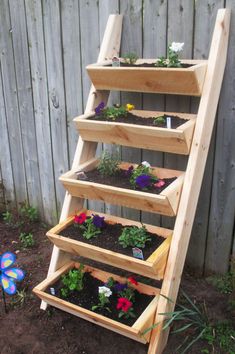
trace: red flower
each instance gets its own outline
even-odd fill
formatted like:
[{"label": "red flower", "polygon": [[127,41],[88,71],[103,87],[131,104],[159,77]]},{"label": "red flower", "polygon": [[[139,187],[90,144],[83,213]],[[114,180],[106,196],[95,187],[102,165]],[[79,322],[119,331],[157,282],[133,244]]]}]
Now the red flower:
[{"label": "red flower", "polygon": [[74,217],[74,223],[79,224],[83,224],[86,219],[86,214],[84,213],[80,213],[82,214],[76,215]]},{"label": "red flower", "polygon": [[118,310],[122,310],[123,312],[127,312],[132,306],[132,302],[127,299],[128,298],[120,297],[122,298],[118,298],[118,302],[116,307]]},{"label": "red flower", "polygon": [[134,285],[138,285],[138,283],[134,277],[130,277],[129,276],[128,281]]}]

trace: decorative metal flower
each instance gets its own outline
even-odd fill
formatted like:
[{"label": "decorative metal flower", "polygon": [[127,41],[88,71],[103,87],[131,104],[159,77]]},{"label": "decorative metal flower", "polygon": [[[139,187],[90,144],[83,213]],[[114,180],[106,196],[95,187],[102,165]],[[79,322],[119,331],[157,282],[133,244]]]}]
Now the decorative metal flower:
[{"label": "decorative metal flower", "polygon": [[6,252],[0,256],[0,284],[2,287],[3,291],[9,295],[13,295],[16,293],[17,289],[16,285],[14,281],[21,281],[24,279],[25,275],[24,271],[18,268],[10,268],[14,263],[16,259],[16,255],[10,252]]}]

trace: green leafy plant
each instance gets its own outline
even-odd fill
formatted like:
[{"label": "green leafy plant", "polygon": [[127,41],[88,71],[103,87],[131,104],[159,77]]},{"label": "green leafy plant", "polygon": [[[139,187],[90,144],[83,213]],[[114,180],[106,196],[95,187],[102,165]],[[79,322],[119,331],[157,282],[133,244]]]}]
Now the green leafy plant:
[{"label": "green leafy plant", "polygon": [[13,225],[13,214],[11,212],[7,211],[2,214],[4,222],[9,225]]},{"label": "green leafy plant", "polygon": [[93,222],[92,218],[87,218],[85,222],[81,225],[78,227],[84,231],[83,233],[83,237],[89,240],[90,239],[101,233],[101,229],[96,227]]},{"label": "green leafy plant", "polygon": [[112,176],[116,174],[118,172],[119,168],[120,159],[118,155],[116,154],[111,154],[107,151],[105,149],[102,154],[100,159],[99,164],[97,168],[100,174],[104,176]]},{"label": "green leafy plant", "polygon": [[132,52],[129,52],[123,55],[124,62],[131,65],[135,64],[138,58],[137,54]]},{"label": "green leafy plant", "polygon": [[29,248],[34,246],[35,245],[35,241],[32,233],[27,233],[21,232],[19,238],[21,243],[24,248]]},{"label": "green leafy plant", "polygon": [[142,227],[132,226],[128,227],[124,227],[122,230],[122,234],[120,236],[118,240],[119,242],[123,247],[123,248],[130,247],[135,247],[144,248],[146,243],[147,242],[152,240],[149,236],[145,226],[143,224]]},{"label": "green leafy plant", "polygon": [[111,311],[107,305],[110,303],[109,298],[112,294],[112,292],[109,287],[105,286],[101,286],[100,288],[99,286],[99,303],[96,305],[92,306],[92,311],[96,311],[98,309],[104,309],[110,312],[112,312]]},{"label": "green leafy plant", "polygon": [[160,57],[155,64],[158,67],[175,67],[177,68],[182,67],[181,62],[179,59],[178,54],[179,56],[179,52],[183,50],[184,43],[180,43],[172,42],[172,44],[168,46],[167,57],[167,59],[163,57]]},{"label": "green leafy plant", "polygon": [[26,203],[23,203],[20,208],[19,211],[20,216],[24,219],[29,222],[34,222],[38,220],[38,213],[37,209],[31,206]]},{"label": "green leafy plant", "polygon": [[17,307],[15,306],[19,306],[22,307],[25,303],[27,299],[28,296],[26,290],[24,289],[20,290],[17,290],[16,295],[12,298],[11,302],[12,306]]},{"label": "green leafy plant", "polygon": [[232,266],[231,269],[228,273],[227,273],[223,275],[214,275],[207,278],[207,281],[217,288],[219,292],[223,293],[224,294],[231,294],[235,289],[235,268],[234,270]]},{"label": "green leafy plant", "polygon": [[164,116],[159,116],[155,118],[153,122],[155,124],[162,124],[162,125],[166,123],[166,120]]},{"label": "green leafy plant", "polygon": [[119,105],[115,105],[117,106],[108,107],[104,108],[102,112],[103,116],[107,118],[108,120],[112,120],[114,121],[119,117],[121,116],[126,117],[128,112],[128,111],[125,106]]},{"label": "green leafy plant", "polygon": [[209,345],[213,346],[217,344],[220,348],[220,349],[224,351],[228,354],[234,354],[235,352],[235,330],[231,323],[228,321],[224,321],[226,322],[220,322],[214,325],[208,326],[205,331],[202,337],[203,340],[207,341]]},{"label": "green leafy plant", "polygon": [[65,287],[61,288],[61,294],[63,297],[67,297],[72,291],[81,291],[83,288],[83,282],[84,274],[83,269],[84,271],[84,265],[82,264],[81,263],[78,269],[76,269],[70,270],[68,274],[64,275],[62,275],[61,279],[64,286]]}]

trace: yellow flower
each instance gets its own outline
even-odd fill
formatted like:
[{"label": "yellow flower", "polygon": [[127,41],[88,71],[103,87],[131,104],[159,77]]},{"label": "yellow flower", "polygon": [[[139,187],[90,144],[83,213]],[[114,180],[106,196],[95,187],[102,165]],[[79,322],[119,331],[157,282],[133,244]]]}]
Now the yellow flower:
[{"label": "yellow flower", "polygon": [[126,109],[129,111],[133,110],[135,107],[134,105],[128,103],[127,105],[126,103]]}]

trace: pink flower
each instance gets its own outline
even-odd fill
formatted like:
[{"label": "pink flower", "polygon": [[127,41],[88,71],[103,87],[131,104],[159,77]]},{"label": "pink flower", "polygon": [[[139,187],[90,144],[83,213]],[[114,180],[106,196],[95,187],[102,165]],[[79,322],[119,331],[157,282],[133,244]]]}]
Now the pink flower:
[{"label": "pink flower", "polygon": [[128,281],[134,285],[138,285],[138,283],[134,277],[130,277],[129,276]]},{"label": "pink flower", "polygon": [[116,307],[118,310],[122,310],[123,312],[127,312],[132,306],[132,302],[127,299],[128,298],[120,297],[122,298],[118,298],[118,302]]},{"label": "pink flower", "polygon": [[74,223],[77,224],[81,224],[79,225],[83,224],[86,219],[86,214],[84,213],[80,213],[82,214],[76,215],[74,217]]},{"label": "pink flower", "polygon": [[154,184],[154,187],[159,188],[163,187],[165,185],[165,181],[164,181],[160,179]]}]

